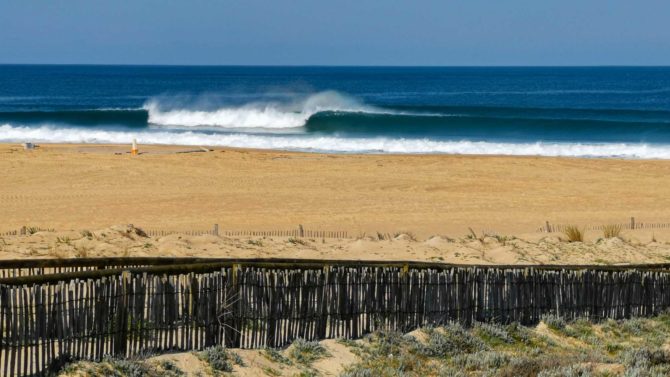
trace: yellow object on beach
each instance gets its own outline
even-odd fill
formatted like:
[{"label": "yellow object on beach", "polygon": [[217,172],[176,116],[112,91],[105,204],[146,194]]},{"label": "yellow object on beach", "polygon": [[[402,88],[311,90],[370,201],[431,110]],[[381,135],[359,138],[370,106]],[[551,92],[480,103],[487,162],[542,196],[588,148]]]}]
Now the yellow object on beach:
[{"label": "yellow object on beach", "polygon": [[131,155],[137,155],[138,153],[138,149],[136,139],[133,139],[131,150]]}]

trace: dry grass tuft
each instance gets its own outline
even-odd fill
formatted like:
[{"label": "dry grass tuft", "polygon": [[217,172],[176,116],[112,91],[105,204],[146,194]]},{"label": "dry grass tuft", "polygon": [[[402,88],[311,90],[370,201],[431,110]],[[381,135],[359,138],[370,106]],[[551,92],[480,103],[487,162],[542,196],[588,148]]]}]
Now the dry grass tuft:
[{"label": "dry grass tuft", "polygon": [[568,226],[567,226],[563,232],[567,238],[568,242],[583,242],[584,238],[584,231],[576,226],[572,225]]},{"label": "dry grass tuft", "polygon": [[416,236],[413,232],[409,231],[398,231],[394,233],[393,237],[394,239],[399,237],[401,236],[405,236],[411,241],[415,242],[417,241],[417,237]]},{"label": "dry grass tuft", "polygon": [[610,225],[605,225],[603,228],[603,234],[604,238],[618,238],[620,235],[622,228],[623,227],[619,224],[614,224]]},{"label": "dry grass tuft", "polygon": [[288,242],[294,245],[301,245],[306,246],[308,245],[307,241],[305,241],[301,239],[293,237],[289,237]]}]

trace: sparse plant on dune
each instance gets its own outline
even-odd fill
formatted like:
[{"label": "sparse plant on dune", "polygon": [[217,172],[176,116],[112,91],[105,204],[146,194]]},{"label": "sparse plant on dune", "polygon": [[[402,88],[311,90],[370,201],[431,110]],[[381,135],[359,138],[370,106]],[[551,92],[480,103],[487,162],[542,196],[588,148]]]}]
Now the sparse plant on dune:
[{"label": "sparse plant on dune", "polygon": [[567,238],[568,242],[583,242],[584,238],[584,231],[576,226],[572,225],[568,226],[567,226],[563,232],[564,234]]},{"label": "sparse plant on dune", "polygon": [[307,241],[297,238],[293,237],[289,237],[288,242],[294,245],[301,245],[306,246],[308,245]]},{"label": "sparse plant on dune", "polygon": [[480,241],[478,242],[483,243],[485,237],[493,237],[498,238],[498,236],[492,233],[488,233],[484,231],[481,236],[478,236],[476,232],[470,227],[468,227],[469,232],[466,236],[466,239],[474,241],[475,240]]},{"label": "sparse plant on dune", "polygon": [[622,226],[619,224],[613,224],[609,225],[605,225],[603,228],[603,237],[606,238],[615,238],[619,237],[622,229]]},{"label": "sparse plant on dune", "polygon": [[89,252],[91,249],[87,247],[83,246],[75,246],[75,257],[80,258],[85,258],[89,256]]},{"label": "sparse plant on dune", "polygon": [[197,355],[197,356],[207,363],[214,371],[227,372],[233,372],[232,358],[226,348],[220,345],[218,345],[206,349]]},{"label": "sparse plant on dune", "polygon": [[69,245],[71,241],[71,240],[68,236],[65,236],[61,237],[57,237],[56,242],[56,243],[61,244],[65,244]]},{"label": "sparse plant on dune", "polygon": [[263,246],[263,241],[259,239],[260,240],[255,240],[251,239],[246,242],[250,245],[261,247]]},{"label": "sparse plant on dune", "polygon": [[546,314],[541,316],[541,321],[545,323],[550,329],[559,330],[560,330],[564,329],[566,325],[566,321],[561,317],[553,314]]},{"label": "sparse plant on dune", "polygon": [[394,233],[393,238],[396,238],[401,236],[405,236],[411,241],[417,241],[417,237],[416,236],[413,232],[409,231],[398,231]]},{"label": "sparse plant on dune", "polygon": [[317,341],[307,341],[303,339],[298,338],[293,344],[290,354],[297,362],[306,365],[311,365],[311,363],[321,358],[329,356],[328,351]]},{"label": "sparse plant on dune", "polygon": [[392,240],[393,237],[388,233],[376,232],[377,238],[379,241],[388,240]]}]

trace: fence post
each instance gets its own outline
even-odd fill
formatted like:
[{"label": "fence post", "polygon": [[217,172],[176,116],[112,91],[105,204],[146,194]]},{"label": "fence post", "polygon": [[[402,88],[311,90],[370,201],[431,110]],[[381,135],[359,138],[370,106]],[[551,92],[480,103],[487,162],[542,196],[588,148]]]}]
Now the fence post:
[{"label": "fence post", "polygon": [[633,230],[635,229],[635,219],[636,218],[632,217],[630,219],[630,229]]},{"label": "fence post", "polygon": [[213,234],[214,236],[218,236],[219,234],[219,226],[218,224],[214,224],[213,229]]},{"label": "fence post", "polygon": [[119,295],[117,319],[116,340],[114,343],[114,352],[115,356],[124,357],[126,356],[128,332],[128,315],[127,310],[129,298],[128,284],[131,277],[130,271],[123,271],[120,278],[121,282],[121,294]]},{"label": "fence post", "polygon": [[304,229],[302,225],[300,223],[299,225],[299,237],[304,237]]},{"label": "fence post", "polygon": [[226,303],[230,305],[230,320],[224,329],[225,333],[225,345],[231,348],[240,348],[241,338],[241,332],[243,325],[242,311],[243,309],[241,300],[242,294],[240,287],[238,272],[241,268],[240,264],[236,263],[231,266],[231,285],[227,291]]},{"label": "fence post", "polygon": [[546,231],[547,233],[551,233],[551,229],[549,221],[546,221]]}]

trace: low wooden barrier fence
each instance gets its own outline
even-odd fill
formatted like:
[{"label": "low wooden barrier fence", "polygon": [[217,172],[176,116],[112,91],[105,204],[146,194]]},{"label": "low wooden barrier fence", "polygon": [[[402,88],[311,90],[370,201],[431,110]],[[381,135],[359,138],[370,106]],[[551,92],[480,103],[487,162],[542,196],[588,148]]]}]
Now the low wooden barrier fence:
[{"label": "low wooden barrier fence", "polygon": [[[670,264],[608,267],[594,266],[468,266],[427,263],[266,259],[244,260],[224,260],[140,258],[136,259],[107,258],[76,260],[85,269],[56,274],[37,274],[0,279],[0,366],[3,376],[40,375],[56,371],[69,360],[84,359],[99,360],[105,355],[126,357],[154,352],[197,350],[217,344],[246,348],[285,346],[296,339],[355,338],[378,329],[406,331],[422,326],[457,321],[468,324],[478,321],[536,323],[543,314],[551,313],[570,319],[581,317],[596,319],[655,315],[670,307]],[[76,263],[70,260],[0,261],[0,268],[74,268]]]},{"label": "low wooden barrier fence", "polygon": [[670,229],[670,223],[649,223],[636,221],[635,217],[631,217],[629,221],[624,223],[612,223],[608,224],[586,225],[564,224],[552,224],[548,221],[542,226],[537,229],[540,232],[550,233],[553,232],[563,232],[570,228],[576,227],[578,229],[588,231],[602,231],[610,227],[617,227],[622,230],[661,229]]},{"label": "low wooden barrier fence", "polygon": [[[161,237],[171,235],[180,235],[197,236],[208,235],[232,237],[280,237],[333,238],[350,238],[347,231],[324,230],[316,229],[306,229],[301,225],[294,229],[262,230],[220,230],[218,224],[214,224],[211,229],[187,230],[144,229],[145,234],[152,237]],[[0,237],[23,235],[28,235],[44,231],[52,232],[56,230],[36,227],[28,227],[24,226],[17,230],[13,230],[4,232],[0,232]]]}]

